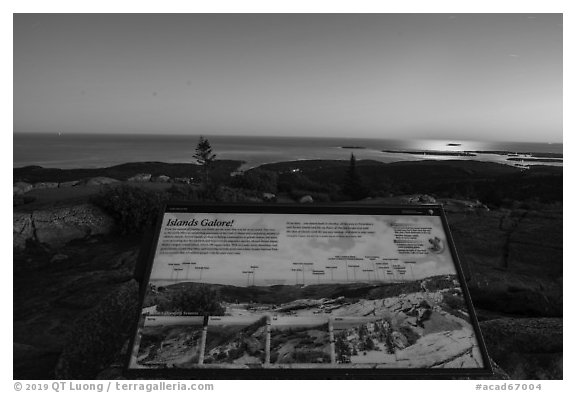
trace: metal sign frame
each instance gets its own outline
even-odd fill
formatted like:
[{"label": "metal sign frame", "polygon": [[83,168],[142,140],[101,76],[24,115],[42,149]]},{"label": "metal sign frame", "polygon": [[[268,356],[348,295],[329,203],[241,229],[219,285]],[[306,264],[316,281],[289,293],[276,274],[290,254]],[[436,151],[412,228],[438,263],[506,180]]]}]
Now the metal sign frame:
[{"label": "metal sign frame", "polygon": [[365,379],[369,378],[382,379],[407,379],[411,378],[438,379],[470,377],[487,377],[493,375],[493,371],[467,286],[465,277],[442,205],[431,204],[425,205],[374,205],[322,204],[301,205],[293,204],[253,204],[171,203],[166,205],[159,215],[150,251],[144,260],[146,264],[144,278],[141,283],[139,310],[142,308],[149,282],[165,213],[211,213],[296,215],[294,214],[318,215],[384,216],[393,215],[422,216],[432,215],[440,217],[448,246],[468,312],[469,320],[475,335],[483,364],[482,368],[358,368],[332,367],[290,368],[227,368],[206,366],[202,368],[162,368],[158,369],[146,368],[131,368],[130,363],[143,314],[139,312],[132,331],[128,354],[125,365],[127,376],[135,378],[216,379],[315,379],[348,378]]}]

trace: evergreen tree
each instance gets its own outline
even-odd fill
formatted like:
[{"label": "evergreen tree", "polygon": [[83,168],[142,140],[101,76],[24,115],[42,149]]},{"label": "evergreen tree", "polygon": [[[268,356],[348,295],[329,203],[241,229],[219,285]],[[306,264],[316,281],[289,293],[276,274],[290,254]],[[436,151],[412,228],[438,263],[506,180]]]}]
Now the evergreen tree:
[{"label": "evergreen tree", "polygon": [[361,178],[357,170],[356,164],[356,160],[355,155],[351,154],[349,166],[347,170],[346,175],[342,189],[343,193],[348,196],[352,198],[352,200],[357,200],[365,198],[368,194],[366,187],[364,186]]},{"label": "evergreen tree", "polygon": [[387,326],[386,330],[386,334],[385,343],[388,353],[393,354],[395,353],[395,346],[393,342],[392,335],[393,332],[391,328]]},{"label": "evergreen tree", "polygon": [[335,341],[335,350],[338,363],[349,363],[352,352],[350,348],[349,344],[344,337],[338,336]]},{"label": "evergreen tree", "polygon": [[364,343],[364,349],[367,350],[373,350],[375,349],[375,345],[373,341],[370,337],[367,337]]},{"label": "evergreen tree", "polygon": [[209,141],[201,135],[195,150],[193,157],[198,164],[202,166],[202,182],[204,186],[208,186],[209,180],[209,173],[216,156]]}]

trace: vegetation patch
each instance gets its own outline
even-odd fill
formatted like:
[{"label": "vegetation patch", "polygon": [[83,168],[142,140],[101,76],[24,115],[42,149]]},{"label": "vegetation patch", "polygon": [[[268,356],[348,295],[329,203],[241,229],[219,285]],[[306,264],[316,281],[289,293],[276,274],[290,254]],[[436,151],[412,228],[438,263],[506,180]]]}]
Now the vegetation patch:
[{"label": "vegetation patch", "polygon": [[91,202],[105,211],[116,221],[119,231],[123,234],[128,234],[141,233],[155,223],[161,209],[168,199],[167,195],[162,192],[157,192],[123,184],[118,186],[105,186],[101,192],[91,198]]}]

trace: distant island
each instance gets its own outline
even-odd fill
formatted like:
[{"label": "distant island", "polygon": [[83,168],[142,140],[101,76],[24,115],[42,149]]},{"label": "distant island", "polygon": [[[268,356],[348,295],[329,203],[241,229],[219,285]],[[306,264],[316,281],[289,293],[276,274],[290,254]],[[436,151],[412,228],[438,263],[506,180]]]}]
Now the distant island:
[{"label": "distant island", "polygon": [[521,161],[532,162],[538,162],[545,163],[543,162],[552,163],[563,163],[563,159],[551,158],[543,158],[527,157],[521,158],[523,157],[512,157],[507,159],[509,161],[516,161],[523,162]]},{"label": "distant island", "polygon": [[517,156],[521,155],[528,156],[532,158],[563,158],[563,153],[557,153],[535,152],[514,152],[508,151],[488,150],[484,151],[480,150],[478,151],[466,151],[467,153],[488,154],[493,154],[509,156]]},{"label": "distant island", "polygon": [[[548,163],[562,163],[563,153],[533,152],[517,152],[494,150],[453,151],[436,151],[432,150],[424,151],[389,150],[381,150],[382,153],[405,154],[433,156],[443,156],[466,157],[474,157],[480,154],[492,154],[513,157],[515,157],[507,159],[511,161],[524,161]],[[454,146],[458,144],[449,144],[447,145]]]},{"label": "distant island", "polygon": [[448,143],[447,146],[461,146],[461,144],[459,143]]},{"label": "distant island", "polygon": [[342,149],[365,149],[365,147],[363,146],[341,146]]},{"label": "distant island", "polygon": [[423,155],[442,156],[446,156],[467,157],[472,157],[477,155],[470,152],[457,152],[435,151],[402,151],[386,150],[382,150],[382,152],[387,153],[400,153],[416,155]]}]

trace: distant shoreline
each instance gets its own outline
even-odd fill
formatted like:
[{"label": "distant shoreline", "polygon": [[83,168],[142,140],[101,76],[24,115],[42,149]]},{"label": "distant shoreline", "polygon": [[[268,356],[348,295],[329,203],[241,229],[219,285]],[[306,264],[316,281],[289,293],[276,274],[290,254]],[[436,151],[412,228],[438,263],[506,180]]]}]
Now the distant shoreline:
[{"label": "distant shoreline", "polygon": [[[26,182],[30,183],[47,182],[67,182],[76,181],[99,177],[107,177],[122,181],[127,180],[131,177],[141,174],[150,174],[152,178],[162,176],[167,176],[173,179],[199,176],[200,165],[189,163],[143,162],[131,162],[127,163],[98,168],[77,168],[71,169],[47,168],[35,165],[13,168],[13,176],[14,182]],[[230,173],[247,171],[257,169],[302,167],[315,168],[329,167],[336,165],[346,165],[348,160],[335,160],[321,159],[313,160],[304,159],[298,160],[271,162],[265,163],[241,170],[245,162],[238,160],[216,160],[216,169]],[[372,162],[377,162],[384,166],[391,165],[415,164],[430,165],[444,165],[447,160],[420,160],[385,163],[374,160],[359,160],[357,165],[362,165]],[[537,165],[542,162],[563,162],[557,159],[521,158],[512,157],[507,159],[516,162],[521,161],[532,162]],[[474,161],[481,165],[492,165],[515,166],[510,164],[481,161]],[[449,161],[466,163],[472,160],[456,160]]]},{"label": "distant shoreline", "polygon": [[[122,164],[98,168],[77,168],[71,169],[49,168],[44,168],[40,166],[27,166],[13,169],[14,182],[22,181],[29,182],[67,182],[99,177],[105,177],[123,181],[127,180],[133,176],[140,174],[150,174],[152,178],[162,176],[167,176],[173,179],[184,178],[189,178],[199,176],[201,170],[199,165],[190,163],[141,162],[132,162]],[[230,173],[236,171],[244,162],[237,160],[217,160],[214,169],[216,171],[224,171]]]}]

